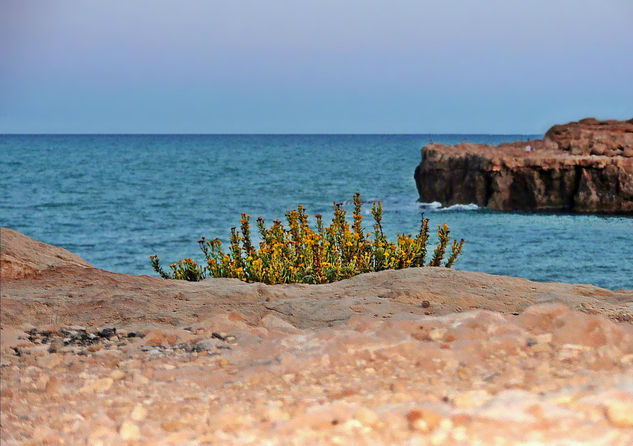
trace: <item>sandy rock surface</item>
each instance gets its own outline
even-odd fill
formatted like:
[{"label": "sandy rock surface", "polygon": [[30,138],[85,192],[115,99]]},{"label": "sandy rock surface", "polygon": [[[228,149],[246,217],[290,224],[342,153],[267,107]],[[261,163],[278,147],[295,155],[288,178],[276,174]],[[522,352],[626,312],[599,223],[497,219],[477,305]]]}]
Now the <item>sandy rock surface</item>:
[{"label": "sandy rock surface", "polygon": [[0,243],[2,255],[0,259],[0,278],[5,281],[9,280],[35,277],[42,271],[59,266],[92,267],[86,261],[64,249],[33,240],[16,231],[2,228],[0,234]]},{"label": "sandy rock surface", "polygon": [[[610,291],[587,285],[539,283],[513,278],[433,268],[381,272],[323,286],[270,286],[212,279],[198,284],[110,273],[68,256],[69,261],[42,262],[32,276],[2,276],[1,373],[1,444],[360,444],[483,445],[548,444],[633,445],[633,290]],[[40,259],[73,255],[2,228],[1,254],[38,252]],[[14,255],[16,265],[34,261]]]}]

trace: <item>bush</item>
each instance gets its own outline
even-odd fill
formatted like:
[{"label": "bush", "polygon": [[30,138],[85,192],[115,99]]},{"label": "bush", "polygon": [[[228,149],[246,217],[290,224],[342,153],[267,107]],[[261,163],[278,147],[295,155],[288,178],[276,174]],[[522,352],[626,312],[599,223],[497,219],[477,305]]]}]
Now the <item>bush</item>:
[{"label": "bush", "polygon": [[[334,215],[330,226],[324,228],[321,214],[316,214],[316,231],[308,226],[308,216],[302,206],[286,213],[287,228],[277,219],[268,230],[261,216],[257,221],[257,227],[262,239],[257,250],[252,244],[250,232],[250,216],[241,213],[241,229],[232,228],[228,254],[224,252],[219,239],[207,240],[203,236],[198,242],[205,258],[206,265],[200,265],[189,257],[170,265],[171,272],[164,272],[156,255],[150,256],[151,263],[155,271],[163,278],[196,281],[209,277],[236,278],[245,281],[271,284],[288,283],[308,283],[317,284],[337,281],[367,272],[425,266],[429,234],[428,219],[423,216],[417,236],[398,234],[396,243],[389,242],[383,233],[382,222],[382,206],[380,202],[373,202],[372,213],[375,222],[372,233],[365,233],[362,226],[361,201],[358,192],[353,199],[354,204],[353,223],[351,227],[346,218],[346,212],[340,203],[334,203]],[[450,240],[448,228],[445,224],[437,227],[439,240],[428,266],[441,266]],[[460,254],[464,242],[452,241],[450,256],[443,266],[450,268]]]}]

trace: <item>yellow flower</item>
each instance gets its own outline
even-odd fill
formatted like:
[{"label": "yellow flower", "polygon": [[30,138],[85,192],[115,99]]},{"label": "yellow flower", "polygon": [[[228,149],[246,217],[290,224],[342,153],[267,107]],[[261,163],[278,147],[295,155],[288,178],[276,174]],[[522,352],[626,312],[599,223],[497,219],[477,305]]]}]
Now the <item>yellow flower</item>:
[{"label": "yellow flower", "polygon": [[[207,272],[214,277],[235,277],[243,280],[262,281],[270,284],[306,280],[303,276],[312,277],[312,281],[317,282],[340,280],[360,273],[388,268],[408,267],[413,264],[420,266],[421,262],[415,260],[425,248],[426,240],[417,234],[415,240],[411,234],[398,234],[396,243],[388,242],[381,234],[380,220],[382,209],[379,203],[371,210],[377,223],[377,237],[371,242],[371,232],[367,232],[365,240],[358,224],[364,218],[357,206],[353,212],[354,226],[350,225],[346,218],[346,211],[335,203],[334,218],[330,226],[325,227],[319,217],[317,233],[306,224],[308,216],[302,207],[287,213],[289,229],[276,219],[270,228],[265,228],[262,218],[257,219],[258,227],[264,234],[264,240],[259,243],[259,250],[246,249],[245,269],[236,251],[248,247],[242,246],[249,227],[249,218],[247,214],[241,214],[242,233],[232,231],[230,253],[224,253],[221,249],[221,242],[217,239],[205,242],[212,252],[205,251],[207,268],[201,270],[197,263],[188,257],[171,265],[173,277],[180,279],[202,278]],[[152,255],[151,260],[155,270],[165,276],[158,265],[159,257]],[[314,257],[319,259],[324,272],[315,273]],[[449,236],[445,235],[438,247],[444,246]],[[354,204],[359,205],[357,194]],[[449,231],[445,224],[441,230]]]}]

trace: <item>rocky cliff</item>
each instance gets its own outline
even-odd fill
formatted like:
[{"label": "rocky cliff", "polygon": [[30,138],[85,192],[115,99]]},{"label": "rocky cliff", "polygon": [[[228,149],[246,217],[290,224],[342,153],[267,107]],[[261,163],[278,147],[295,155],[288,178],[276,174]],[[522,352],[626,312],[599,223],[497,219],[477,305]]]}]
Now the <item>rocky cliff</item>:
[{"label": "rocky cliff", "polygon": [[633,121],[601,121],[589,118],[580,121],[552,127],[543,139],[502,144],[498,146],[464,143],[451,146],[432,143],[422,148],[422,161],[417,167],[414,175],[421,202],[439,201],[445,206],[461,203],[475,203],[495,210],[558,211],[570,211],[584,213],[633,213]]}]

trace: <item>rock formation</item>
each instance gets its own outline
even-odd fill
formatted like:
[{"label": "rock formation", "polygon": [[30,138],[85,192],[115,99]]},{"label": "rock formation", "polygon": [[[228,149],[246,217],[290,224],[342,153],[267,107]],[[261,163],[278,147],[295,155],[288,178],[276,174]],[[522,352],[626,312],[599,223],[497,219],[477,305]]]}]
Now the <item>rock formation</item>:
[{"label": "rock formation", "polygon": [[91,267],[88,263],[76,255],[62,248],[35,241],[16,231],[3,228],[0,233],[0,248],[2,254],[0,258],[0,279],[5,280],[31,278],[50,268],[58,266],[72,266]]},{"label": "rock formation", "polygon": [[510,211],[569,211],[583,213],[610,213],[633,214],[633,121],[600,121],[589,118],[580,121],[552,127],[543,139],[502,144],[498,146],[464,143],[451,146],[431,143],[422,148],[422,161],[417,167],[414,175],[421,202],[441,202],[444,206],[473,203],[495,210]]},{"label": "rock formation", "polygon": [[0,257],[5,260],[11,252],[11,265],[30,265],[29,274],[1,275],[1,444],[294,444],[442,444],[518,444],[633,445],[633,290],[611,291],[588,285],[531,282],[527,280],[440,268],[422,268],[374,273],[327,285],[278,285],[248,284],[232,279],[209,279],[196,283],[112,273],[94,268],[65,250],[34,241],[9,229],[0,229]]}]

